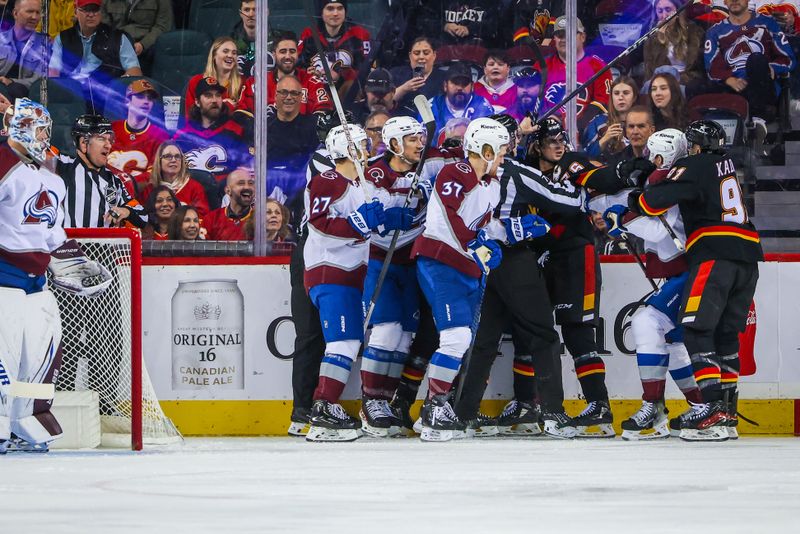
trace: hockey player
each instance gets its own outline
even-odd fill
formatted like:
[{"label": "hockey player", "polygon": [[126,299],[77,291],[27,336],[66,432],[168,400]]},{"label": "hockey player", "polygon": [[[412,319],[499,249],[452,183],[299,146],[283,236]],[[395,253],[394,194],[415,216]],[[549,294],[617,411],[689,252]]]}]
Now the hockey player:
[{"label": "hockey player", "polygon": [[61,360],[61,327],[57,303],[52,293],[45,288],[45,271],[50,270],[52,284],[62,290],[81,295],[93,295],[103,291],[112,281],[107,270],[85,257],[75,241],[67,241],[62,225],[64,217],[63,203],[67,193],[62,180],[42,166],[50,149],[51,118],[45,107],[26,99],[17,99],[9,125],[9,140],[0,146],[0,317],[0,454],[10,450],[47,451],[49,443],[61,436],[62,429],[50,410]]},{"label": "hockey player", "polygon": [[[627,197],[630,190],[626,189],[618,195],[595,197],[590,203],[590,209],[604,213],[609,236],[616,237],[632,234],[644,240],[646,276],[651,279],[665,279],[660,288],[643,299],[643,304],[632,317],[631,326],[636,348],[637,362],[643,389],[642,406],[633,416],[622,422],[623,439],[630,440],[656,439],[670,437],[664,398],[667,370],[688,401],[695,404],[702,402],[694,377],[690,359],[683,342],[683,328],[678,322],[678,309],[688,273],[686,260],[683,253],[673,241],[661,221],[655,218],[638,216],[627,211]],[[657,168],[647,179],[647,185],[664,181],[674,161],[688,155],[685,135],[677,129],[665,129],[650,136],[647,143],[649,158]],[[673,206],[663,216],[681,240],[685,241],[683,223],[677,206]]]},{"label": "hockey player", "polygon": [[679,320],[684,329],[685,345],[691,357],[695,378],[702,394],[703,403],[695,405],[680,418],[680,438],[689,441],[725,441],[728,437],[727,422],[735,418],[735,408],[730,405],[734,399],[739,367],[739,332],[743,331],[758,279],[758,262],[764,260],[759,235],[749,220],[733,162],[724,152],[725,133],[721,126],[712,121],[701,120],[691,123],[686,132],[690,155],[675,162],[665,181],[648,187],[644,192],[633,192],[629,198],[630,209],[652,216],[664,214],[670,206],[677,204],[687,233],[686,256],[689,266],[689,275],[683,292]]},{"label": "hockey player", "polygon": [[327,136],[326,147],[336,165],[335,170],[327,171],[312,178],[306,190],[305,207],[308,214],[308,238],[304,249],[305,271],[304,282],[313,303],[318,308],[326,344],[325,355],[322,362],[311,415],[311,426],[306,437],[308,441],[352,441],[358,438],[359,420],[348,415],[338,403],[363,339],[361,299],[369,252],[369,239],[372,231],[383,225],[386,219],[382,204],[376,200],[368,202],[365,191],[366,185],[359,180],[355,161],[366,164],[368,150],[366,133],[361,127],[354,125],[334,127]]},{"label": "hockey player", "polygon": [[[425,133],[421,124],[411,117],[396,117],[388,120],[382,128],[382,139],[387,149],[385,155],[368,168],[365,176],[386,208],[385,212],[388,226],[400,228],[401,232],[371,318],[372,330],[368,345],[363,353],[361,370],[362,390],[362,408],[360,412],[364,433],[374,437],[386,437],[399,432],[400,423],[388,405],[395,391],[417,327],[419,314],[419,288],[416,278],[416,270],[411,254],[413,242],[423,231],[425,201],[417,194],[406,208],[405,201],[414,181],[415,170],[425,147]],[[370,241],[370,254],[363,296],[364,310],[369,308],[393,235],[373,235]],[[416,191],[430,191],[430,185],[418,187]]]},{"label": "hockey player", "polygon": [[428,208],[425,230],[414,244],[412,255],[417,258],[418,281],[431,308],[441,341],[431,360],[428,373],[428,395],[421,412],[422,427],[421,439],[425,441],[445,441],[466,435],[466,426],[457,417],[448,398],[452,384],[471,341],[475,313],[480,303],[482,277],[501,262],[502,253],[495,239],[506,240],[505,226],[491,215],[500,200],[500,183],[495,175],[511,140],[505,127],[493,119],[481,118],[470,123],[464,137],[464,150],[468,160],[449,164],[439,172]]},{"label": "hockey player", "polygon": [[[545,432],[552,437],[570,438],[576,433],[563,409],[563,390],[561,382],[560,341],[554,327],[552,310],[543,275],[537,264],[538,256],[529,246],[530,240],[540,237],[549,231],[550,227],[546,220],[530,212],[540,209],[569,216],[579,214],[584,204],[585,191],[570,184],[555,184],[549,181],[537,170],[506,157],[497,172],[501,185],[501,199],[494,211],[494,216],[504,223],[508,245],[502,245],[503,263],[489,274],[481,310],[481,320],[477,330],[469,367],[464,378],[463,395],[454,409],[461,420],[471,420],[479,416],[478,410],[503,331],[511,324],[516,352],[513,366],[515,399],[508,403],[496,423],[505,433],[522,435],[539,433],[537,410],[534,406],[534,379],[538,385]],[[518,125],[511,115],[501,114],[491,116],[506,127],[510,137],[509,154],[514,152]]]},{"label": "hockey player", "polygon": [[68,228],[91,228],[129,225],[142,229],[147,223],[147,216],[144,209],[134,197],[133,183],[128,175],[107,167],[108,157],[115,139],[111,123],[105,117],[98,115],[82,115],[75,120],[71,133],[77,154],[76,159],[61,154],[56,161],[56,171],[65,183],[67,191],[64,226]]}]

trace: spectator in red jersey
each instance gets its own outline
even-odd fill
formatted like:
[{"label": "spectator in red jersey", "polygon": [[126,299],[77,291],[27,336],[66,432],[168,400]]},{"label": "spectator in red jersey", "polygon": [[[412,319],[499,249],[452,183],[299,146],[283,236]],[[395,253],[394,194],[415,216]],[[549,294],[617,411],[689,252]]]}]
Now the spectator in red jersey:
[{"label": "spectator in red jersey", "polygon": [[177,199],[182,203],[196,208],[201,218],[208,214],[210,210],[206,194],[202,185],[191,177],[188,171],[186,160],[182,151],[175,141],[166,141],[158,147],[155,157],[155,162],[149,178],[149,182],[142,192],[141,197],[146,204],[149,200],[154,191],[160,187],[166,187],[175,193]]},{"label": "spectator in red jersey", "polygon": [[490,50],[486,55],[484,61],[484,76],[475,82],[474,93],[485,98],[493,108],[495,113],[504,113],[515,106],[517,95],[517,89],[513,81],[509,80],[510,66],[505,52],[501,50]]},{"label": "spectator in red jersey", "polygon": [[203,239],[202,234],[202,229],[198,212],[191,206],[182,205],[175,210],[168,224],[168,240],[193,240]]},{"label": "spectator in red jersey", "polygon": [[688,117],[686,111],[686,101],[682,93],[677,79],[670,74],[665,73],[655,75],[650,81],[649,106],[654,118],[655,127],[657,131],[666,128],[674,128],[683,131],[688,124]]},{"label": "spectator in red jersey", "polygon": [[[339,1],[320,0],[319,4],[321,9],[321,20],[317,24],[316,30],[325,49],[326,56],[332,66],[332,74],[339,93],[346,89],[344,82],[351,82],[356,78],[358,69],[363,61],[368,57],[370,50],[370,34],[368,30],[346,19],[347,2],[343,0]],[[314,70],[322,80],[324,75],[319,58],[314,56],[319,53],[311,28],[307,27],[302,31],[298,48],[302,64],[308,66],[309,70]]]},{"label": "spectator in red jersey", "polygon": [[[274,198],[268,198],[266,201],[266,240],[272,242],[295,242],[296,239],[288,223],[290,219],[290,214],[289,209]],[[248,240],[252,240],[254,236],[254,217],[249,217],[245,224],[245,235]]]},{"label": "spectator in red jersey", "polygon": [[190,118],[186,125],[176,133],[174,139],[185,155],[187,164],[190,169],[198,169],[213,173],[218,181],[224,180],[228,173],[240,165],[248,166],[251,162],[253,151],[250,140],[241,125],[232,119],[232,115],[228,107],[223,102],[224,87],[212,76],[201,80],[196,84],[195,91],[196,99],[190,113]]},{"label": "spectator in red jersey", "polygon": [[150,121],[150,116],[160,96],[153,85],[144,78],[131,83],[126,90],[126,99],[128,110],[127,119],[114,121],[112,127],[115,137],[114,144],[108,158],[108,166],[127,173],[134,178],[136,187],[140,190],[147,182],[153,166],[156,151],[159,145],[170,137],[168,133]]},{"label": "spectator in red jersey", "polygon": [[252,215],[252,207],[255,191],[255,181],[252,169],[244,168],[238,168],[228,175],[225,191],[230,200],[229,205],[212,211],[203,219],[202,224],[206,231],[206,239],[218,241],[234,241],[247,240],[244,231],[244,224]]},{"label": "spectator in red jersey", "polygon": [[190,118],[191,111],[194,107],[197,96],[197,87],[201,80],[211,77],[216,79],[222,89],[222,100],[231,112],[235,109],[241,94],[243,85],[243,79],[238,70],[238,54],[235,41],[230,37],[218,37],[212,44],[209,52],[204,73],[193,76],[188,83],[185,97],[184,108],[186,118]]},{"label": "spectator in red jersey", "polygon": [[[565,17],[560,17],[556,20],[553,38],[557,53],[546,59],[547,71],[547,78],[544,98],[543,111],[547,111],[559,103],[566,95],[566,31],[568,27],[577,29],[576,42],[577,76],[576,82],[580,84],[590,79],[594,74],[605,66],[604,62],[596,56],[586,56],[584,50],[586,35],[581,19],[576,19],[574,24],[568,22]],[[607,71],[590,86],[585,89],[576,97],[577,109],[578,129],[582,131],[586,125],[598,114],[604,112],[608,104],[611,81],[611,73]],[[558,113],[566,113],[563,109]]]},{"label": "spectator in red jersey", "polygon": [[168,226],[170,219],[177,208],[181,203],[171,188],[164,185],[160,185],[153,190],[145,204],[145,209],[148,215],[148,223],[143,230],[142,235],[144,239],[159,240],[168,240]]}]

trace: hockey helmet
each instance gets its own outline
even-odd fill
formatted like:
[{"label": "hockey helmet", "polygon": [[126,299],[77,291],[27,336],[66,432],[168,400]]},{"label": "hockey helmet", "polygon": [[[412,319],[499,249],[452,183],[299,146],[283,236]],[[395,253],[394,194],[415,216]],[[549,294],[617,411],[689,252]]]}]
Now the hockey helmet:
[{"label": "hockey helmet", "polygon": [[48,150],[49,152],[52,124],[52,120],[48,111],[42,104],[34,102],[27,98],[21,98],[16,100],[8,128],[9,138],[23,146],[31,158],[40,163],[45,161]]},{"label": "hockey helmet", "polygon": [[[321,143],[325,143],[328,133],[335,127],[341,124],[340,118],[336,110],[329,110],[318,114],[316,128],[318,138]],[[356,122],[355,116],[348,110],[344,111],[345,118],[348,124],[355,124]]]},{"label": "hockey helmet", "polygon": [[79,148],[80,138],[87,137],[94,135],[101,135],[113,132],[111,122],[102,115],[85,114],[78,117],[73,124],[71,134],[75,146]]},{"label": "hockey helmet", "polygon": [[[420,123],[416,120],[410,117],[404,116],[389,118],[382,128],[382,139],[383,143],[390,152],[400,157],[403,153],[402,146],[403,138],[409,135],[423,134],[425,131]],[[398,153],[392,148],[391,141],[396,139],[399,149]]]},{"label": "hockey helmet", "polygon": [[492,149],[496,158],[502,146],[510,145],[510,136],[505,126],[496,120],[486,117],[473,120],[469,125],[464,135],[463,146],[465,150],[479,155],[487,163],[492,164],[493,162],[483,157],[483,149],[485,145],[489,145]]},{"label": "hockey helmet", "polygon": [[517,134],[519,126],[518,122],[510,115],[506,113],[500,113],[489,116],[489,118],[495,120],[505,127],[510,137],[510,142],[509,151],[511,151],[516,145],[518,139]]},{"label": "hockey helmet", "polygon": [[537,123],[538,127],[537,131],[533,133],[533,141],[537,143],[541,146],[547,139],[559,139],[568,142],[568,136],[560,121],[554,117],[549,117]]},{"label": "hockey helmet", "polygon": [[[329,132],[325,142],[326,149],[330,154],[331,158],[335,160],[346,158],[354,161],[355,155],[351,153],[347,135],[346,135],[344,126],[340,125],[335,127]],[[349,135],[353,142],[360,148],[363,141],[369,144],[369,140],[364,129],[357,125],[353,124],[347,124]]]},{"label": "hockey helmet", "polygon": [[709,120],[699,120],[691,123],[687,128],[685,132],[686,139],[688,146],[698,145],[702,152],[720,152],[724,151],[724,145],[726,138],[725,131],[717,122]]},{"label": "hockey helmet", "polygon": [[648,159],[655,164],[655,157],[660,155],[663,159],[659,168],[670,168],[676,160],[686,156],[688,154],[688,150],[686,137],[683,132],[673,128],[669,128],[656,132],[649,137],[647,141]]}]

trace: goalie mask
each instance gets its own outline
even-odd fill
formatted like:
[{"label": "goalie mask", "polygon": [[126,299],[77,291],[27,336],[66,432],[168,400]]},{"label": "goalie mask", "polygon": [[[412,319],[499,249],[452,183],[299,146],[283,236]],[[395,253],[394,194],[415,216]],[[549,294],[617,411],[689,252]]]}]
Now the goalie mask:
[{"label": "goalie mask", "polygon": [[[688,155],[688,150],[686,137],[680,130],[669,128],[654,133],[647,139],[647,148],[649,160],[661,169],[666,169],[671,168],[675,161]],[[661,156],[662,160],[658,165],[655,160],[657,156]]]},{"label": "goalie mask", "polygon": [[[410,164],[414,162],[407,161],[403,154],[403,140],[406,136],[413,135],[424,135],[424,130],[421,124],[416,120],[410,117],[401,116],[388,119],[382,129],[382,140],[388,151]],[[391,140],[396,140],[398,151],[393,150]]]},{"label": "goalie mask", "polygon": [[[351,151],[352,147],[349,144],[347,135],[345,133],[345,127],[340,125],[333,128],[328,134],[325,143],[327,151],[330,153],[332,159],[336,160],[346,158],[355,161],[356,159],[363,160],[362,154],[353,154]],[[352,141],[362,150],[369,152],[369,140],[364,129],[358,125],[350,124],[347,127]],[[366,146],[361,144],[366,142]]]},{"label": "goalie mask", "polygon": [[16,99],[13,114],[9,123],[9,138],[21,145],[32,159],[40,163],[44,162],[50,147],[50,142],[52,122],[49,112],[44,106],[27,98]]}]

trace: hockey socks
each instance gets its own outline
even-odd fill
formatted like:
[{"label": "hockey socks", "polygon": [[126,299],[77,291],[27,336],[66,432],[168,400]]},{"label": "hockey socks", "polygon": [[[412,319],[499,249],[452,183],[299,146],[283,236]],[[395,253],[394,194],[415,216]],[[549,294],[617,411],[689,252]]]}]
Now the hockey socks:
[{"label": "hockey socks", "polygon": [[394,387],[390,387],[389,380],[390,369],[395,359],[395,352],[381,349],[370,346],[363,353],[362,358],[361,371],[362,391],[365,397],[377,399],[390,399],[394,391]]},{"label": "hockey socks", "polygon": [[533,359],[531,355],[515,355],[512,369],[513,371],[513,382],[514,398],[527,403],[533,401],[535,394],[535,373],[533,365]]},{"label": "hockey socks", "polygon": [[411,355],[407,358],[403,368],[396,391],[395,396],[408,402],[411,403],[415,400],[429,362],[429,359],[421,356]]},{"label": "hockey socks", "polygon": [[668,368],[669,354],[658,354],[637,352],[637,363],[643,390],[642,400],[653,403],[663,400],[665,392],[666,376]]},{"label": "hockey socks", "polygon": [[695,380],[701,392],[704,402],[710,402],[722,400],[721,379],[721,372],[718,355],[714,352],[692,353],[691,358]]},{"label": "hockey socks", "polygon": [[324,400],[330,403],[338,403],[342,393],[349,378],[353,361],[349,358],[340,354],[326,353],[322,360],[319,379],[317,387],[314,393],[314,400]]},{"label": "hockey socks", "polygon": [[589,402],[594,401],[608,401],[608,394],[605,382],[605,366],[603,361],[596,351],[573,358],[577,377],[580,383],[584,396]]},{"label": "hockey socks", "polygon": [[437,395],[447,395],[451,389],[453,381],[458,373],[461,363],[461,357],[455,357],[436,351],[430,362],[428,373],[429,377],[428,398],[430,399]]}]

